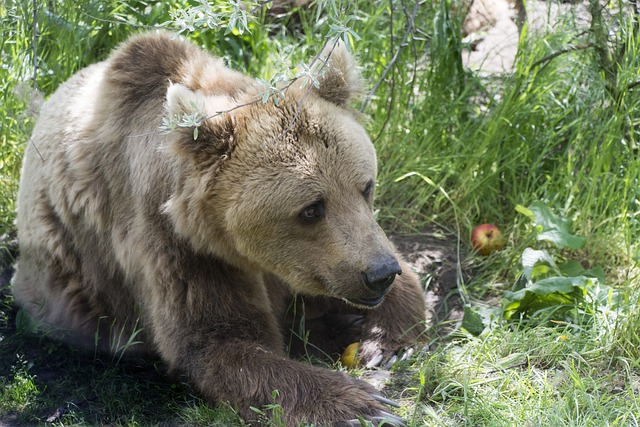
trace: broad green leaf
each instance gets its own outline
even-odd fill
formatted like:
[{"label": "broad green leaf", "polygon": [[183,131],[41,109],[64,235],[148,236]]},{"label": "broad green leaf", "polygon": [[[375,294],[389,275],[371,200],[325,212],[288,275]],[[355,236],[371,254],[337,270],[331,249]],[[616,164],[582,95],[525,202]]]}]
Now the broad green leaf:
[{"label": "broad green leaf", "polygon": [[578,236],[573,235],[569,233],[565,230],[550,230],[541,232],[537,236],[537,240],[548,241],[552,243],[557,247],[561,249],[564,248],[573,249],[573,250],[582,248],[586,242],[586,238]]},{"label": "broad green leaf", "polygon": [[603,268],[599,266],[596,266],[591,269],[587,270],[578,262],[573,260],[569,260],[559,265],[559,269],[561,273],[565,276],[584,276],[590,278],[595,278],[601,284],[605,284],[605,273]]},{"label": "broad green leaf", "polygon": [[544,295],[540,295],[529,292],[527,292],[523,298],[517,301],[514,301],[507,304],[504,311],[506,319],[516,319],[520,317],[531,317],[540,312],[547,310],[560,315],[575,308],[575,306],[579,303],[581,298],[580,294],[575,294],[555,293]]},{"label": "broad green leaf", "polygon": [[[526,248],[523,252],[521,260],[523,267],[523,272],[526,278],[530,280],[538,274],[534,274],[534,269],[538,263],[542,263],[546,264],[552,268],[557,271],[558,269],[553,259],[550,254],[546,251],[542,250],[537,250],[530,248]],[[540,273],[547,272],[545,271],[540,271]]]},{"label": "broad green leaf", "polygon": [[528,292],[539,295],[544,295],[556,293],[571,293],[576,287],[580,287],[584,288],[587,284],[589,280],[588,278],[583,276],[573,277],[561,277],[557,276],[540,280],[531,284],[525,288],[515,292],[506,291],[504,294],[505,298],[512,301],[522,300]]},{"label": "broad green leaf", "polygon": [[604,284],[605,282],[605,273],[603,268],[599,266],[596,266],[591,269],[582,271],[582,275],[584,276],[597,279],[600,284]]},{"label": "broad green leaf", "polygon": [[481,314],[474,310],[470,306],[466,305],[464,307],[464,314],[461,327],[466,330],[473,335],[479,335],[484,330],[485,326],[483,322]]},{"label": "broad green leaf", "polygon": [[583,276],[576,277],[552,277],[540,280],[525,289],[533,293],[542,295],[552,293],[568,293],[573,291],[575,287],[585,287],[588,283],[589,279]]},{"label": "broad green leaf", "polygon": [[557,248],[579,249],[583,247],[586,242],[585,238],[574,235],[571,231],[571,221],[554,213],[543,202],[535,201],[527,208],[534,214],[534,222],[541,229],[536,239],[547,241],[553,243]]},{"label": "broad green leaf", "polygon": [[30,333],[37,333],[39,328],[37,323],[35,319],[24,309],[19,309],[16,315],[15,324],[18,331]]},{"label": "broad green leaf", "polygon": [[529,209],[521,205],[516,205],[515,210],[520,213],[528,217],[533,221],[535,220],[535,218],[533,212]]},{"label": "broad green leaf", "polygon": [[585,270],[583,266],[579,262],[572,260],[567,260],[567,261],[558,265],[559,271],[565,276],[578,276],[583,275]]}]

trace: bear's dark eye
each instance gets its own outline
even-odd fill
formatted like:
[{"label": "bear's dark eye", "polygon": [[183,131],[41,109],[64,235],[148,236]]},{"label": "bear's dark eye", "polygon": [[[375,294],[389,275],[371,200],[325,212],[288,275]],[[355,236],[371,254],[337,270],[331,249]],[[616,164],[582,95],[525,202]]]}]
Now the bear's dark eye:
[{"label": "bear's dark eye", "polygon": [[324,201],[320,200],[306,207],[300,212],[299,216],[303,223],[309,224],[314,223],[320,220],[325,217],[325,212]]},{"label": "bear's dark eye", "polygon": [[367,201],[371,201],[373,194],[374,186],[374,182],[375,181],[372,180],[368,181],[362,194]]}]

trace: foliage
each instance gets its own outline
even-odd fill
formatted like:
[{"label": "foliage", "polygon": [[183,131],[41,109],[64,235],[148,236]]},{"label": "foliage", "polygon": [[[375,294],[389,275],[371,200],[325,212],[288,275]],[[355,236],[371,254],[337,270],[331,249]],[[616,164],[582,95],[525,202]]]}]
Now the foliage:
[{"label": "foliage", "polygon": [[622,292],[605,285],[605,271],[600,267],[584,268],[582,264],[570,256],[585,246],[587,240],[572,233],[570,220],[554,213],[550,208],[540,201],[535,201],[529,207],[517,206],[516,210],[528,217],[533,223],[535,227],[530,227],[536,241],[546,244],[542,249],[527,247],[523,250],[520,260],[521,268],[516,275],[517,278],[511,290],[503,292],[504,305],[501,310],[474,308],[469,305],[464,306],[464,315],[461,328],[474,335],[479,335],[488,327],[492,326],[491,315],[499,314],[507,320],[532,325],[549,322],[579,324],[591,322],[595,314],[607,310],[615,310],[623,299]]},{"label": "foliage", "polygon": [[587,270],[580,263],[569,258],[567,252],[561,253],[557,251],[566,248],[577,250],[585,245],[587,239],[571,234],[570,221],[554,213],[545,205],[539,202],[535,202],[527,208],[519,206],[518,210],[534,220],[536,240],[549,242],[549,249],[538,249],[526,248],[521,257],[522,271],[515,286],[516,290],[505,292],[506,305],[504,309],[504,316],[510,320],[520,320],[538,317],[579,323],[603,308],[615,308],[613,302],[618,300],[618,293],[604,284],[604,270],[598,266]]}]

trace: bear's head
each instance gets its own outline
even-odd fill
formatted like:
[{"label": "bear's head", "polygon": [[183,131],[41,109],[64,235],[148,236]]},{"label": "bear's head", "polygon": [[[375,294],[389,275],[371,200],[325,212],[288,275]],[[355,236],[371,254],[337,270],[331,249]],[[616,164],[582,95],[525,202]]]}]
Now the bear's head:
[{"label": "bear's head", "polygon": [[257,87],[240,88],[244,91],[234,95],[197,93],[180,84],[174,84],[168,89],[167,103],[170,114],[190,114],[196,108],[210,117],[200,126],[195,140],[193,129],[178,130],[170,141],[170,152],[177,160],[175,192],[165,206],[177,231],[198,249],[212,253],[241,268],[260,269],[281,278],[299,293],[337,297],[361,307],[374,307],[380,303],[401,270],[391,244],[374,219],[373,204],[376,176],[376,154],[372,143],[348,104],[361,88],[351,55],[340,43],[329,47],[321,58],[328,58],[318,85],[295,82],[286,89],[286,96],[277,103],[256,101]]}]

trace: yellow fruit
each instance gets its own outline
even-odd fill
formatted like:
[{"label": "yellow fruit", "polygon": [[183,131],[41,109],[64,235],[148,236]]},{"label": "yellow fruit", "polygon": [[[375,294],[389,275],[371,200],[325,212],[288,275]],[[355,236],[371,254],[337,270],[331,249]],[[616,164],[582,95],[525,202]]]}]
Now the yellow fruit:
[{"label": "yellow fruit", "polygon": [[342,354],[341,359],[342,365],[348,368],[354,368],[358,366],[360,362],[359,358],[357,357],[360,343],[358,342],[354,342],[346,347]]}]

